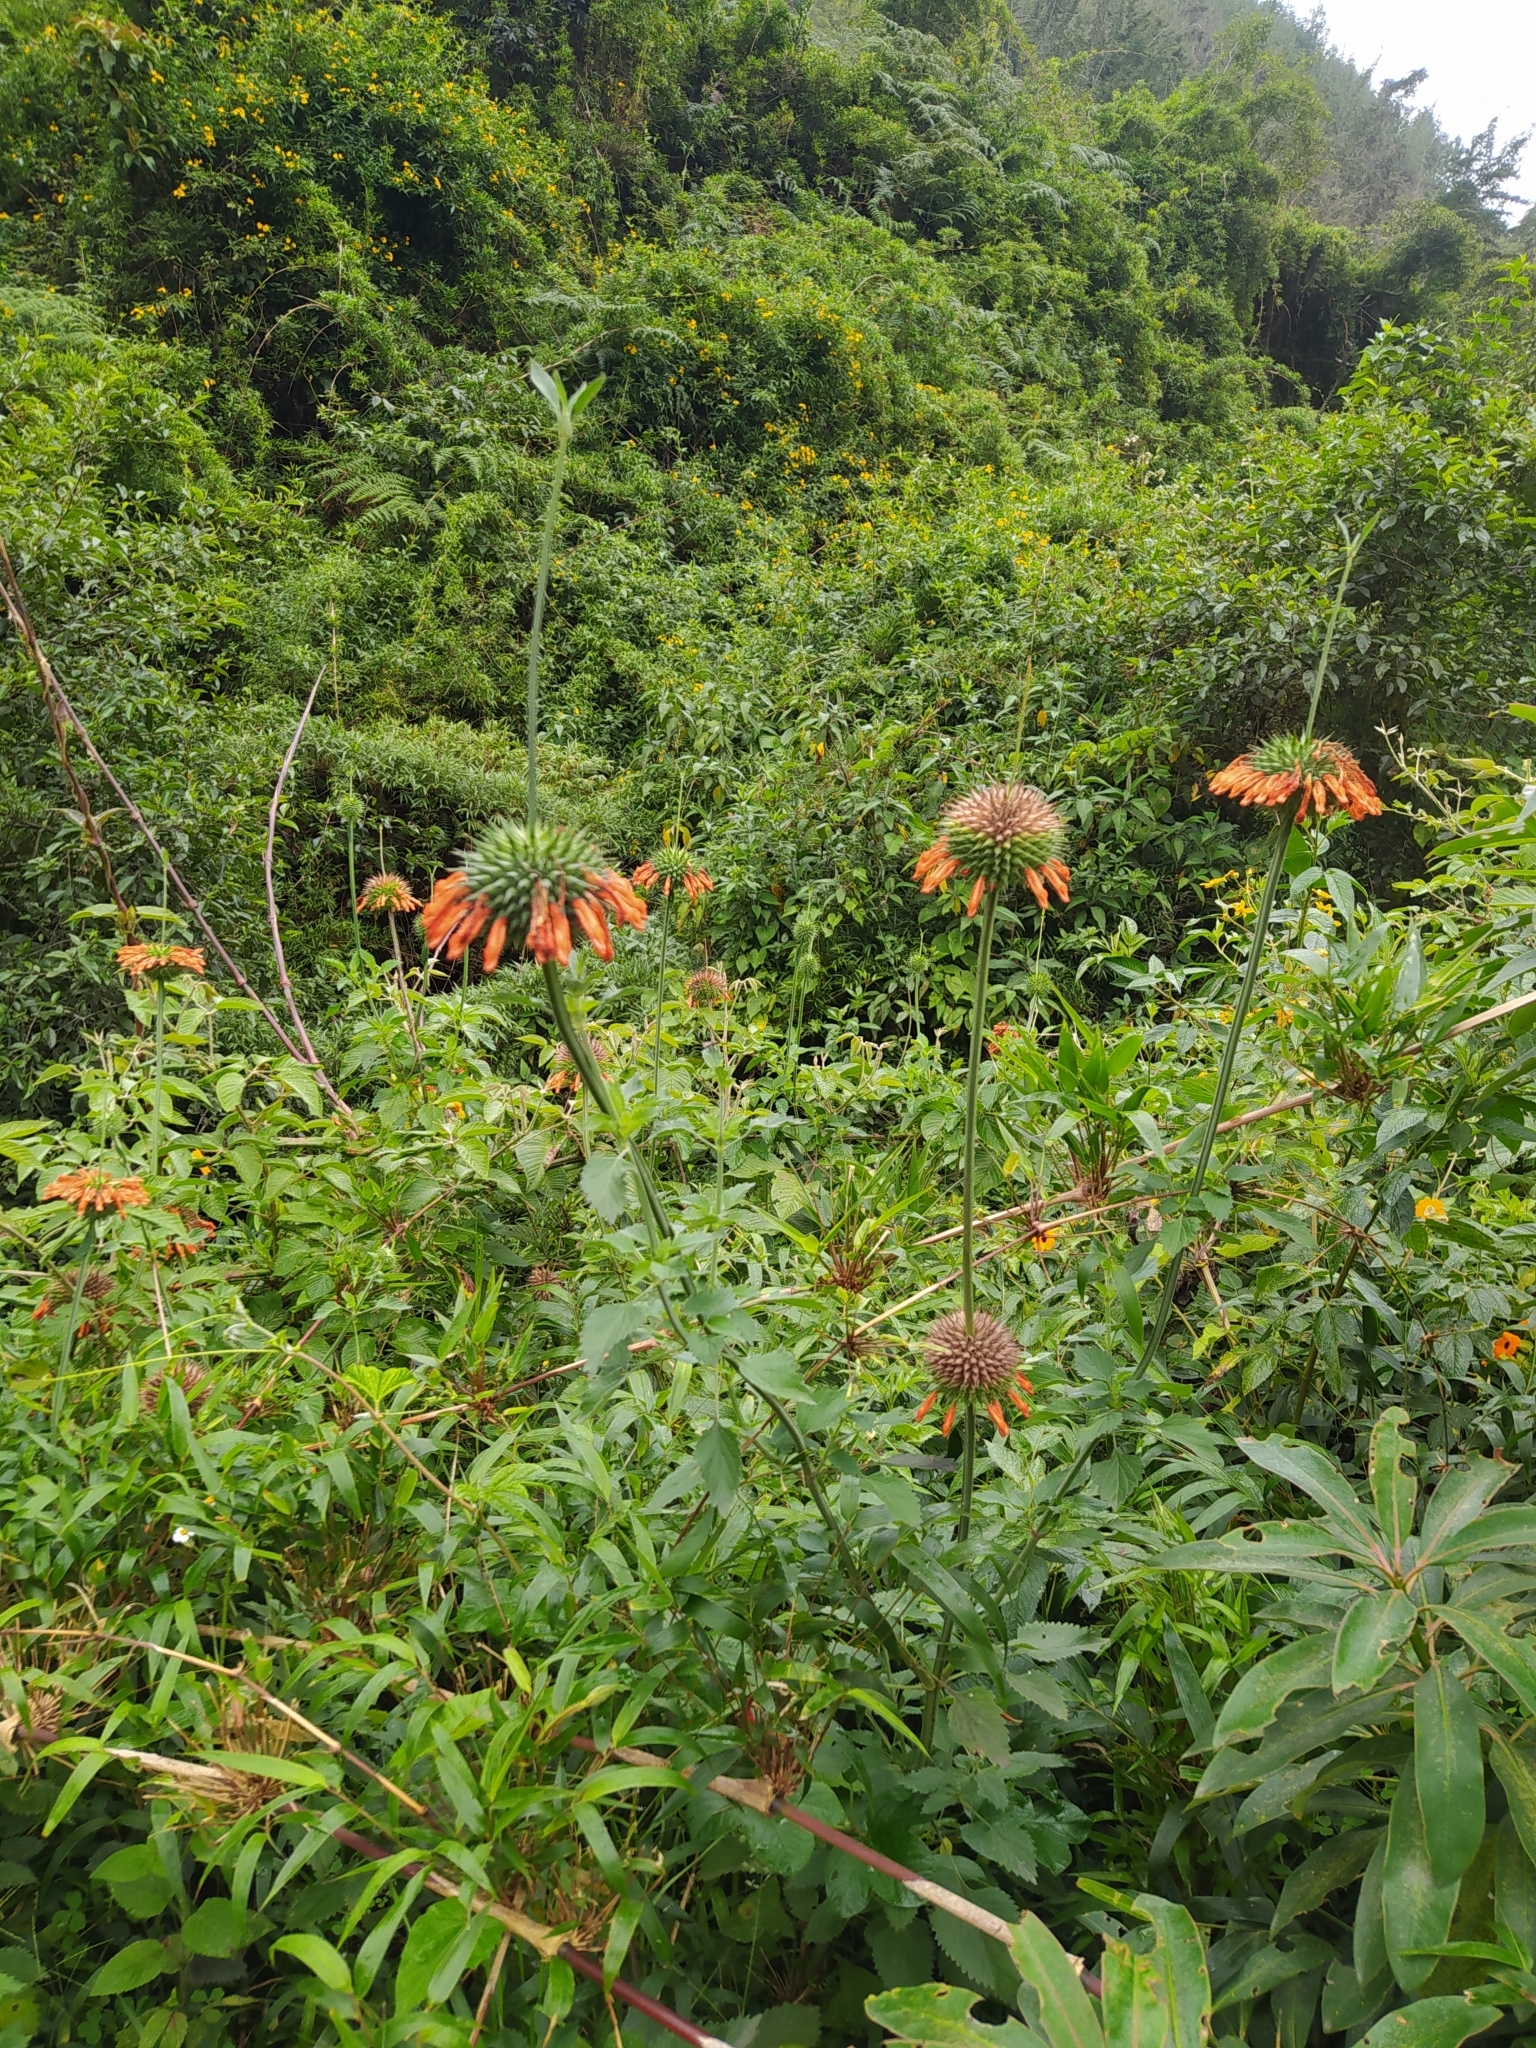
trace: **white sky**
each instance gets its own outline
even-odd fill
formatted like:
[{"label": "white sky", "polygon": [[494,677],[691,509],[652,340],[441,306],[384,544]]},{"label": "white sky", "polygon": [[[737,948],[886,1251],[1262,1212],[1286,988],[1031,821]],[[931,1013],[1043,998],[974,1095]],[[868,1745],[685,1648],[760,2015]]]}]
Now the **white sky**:
[{"label": "white sky", "polygon": [[[1536,0],[1321,0],[1331,42],[1361,68],[1373,66],[1377,83],[1424,66],[1429,74],[1414,104],[1434,106],[1443,129],[1467,141],[1497,115],[1501,137],[1536,127]],[[1536,140],[1527,150],[1519,189],[1536,201]],[[1296,11],[1310,11],[1305,0]]]}]

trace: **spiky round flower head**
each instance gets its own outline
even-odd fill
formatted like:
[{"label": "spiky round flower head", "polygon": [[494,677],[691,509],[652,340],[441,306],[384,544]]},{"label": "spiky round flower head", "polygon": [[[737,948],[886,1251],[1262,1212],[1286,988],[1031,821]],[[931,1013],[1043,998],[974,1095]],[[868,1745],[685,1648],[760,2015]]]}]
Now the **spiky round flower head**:
[{"label": "spiky round flower head", "polygon": [[685,983],[685,1001],[690,1008],[720,1007],[730,1001],[730,989],[727,976],[718,966],[710,965],[698,970],[688,977]]},{"label": "spiky round flower head", "polygon": [[488,926],[484,951],[485,972],[493,972],[507,946],[528,951],[537,961],[568,965],[573,944],[571,916],[601,959],[614,957],[607,913],[637,929],[644,925],[647,907],[623,876],[603,865],[597,850],[579,829],[563,825],[528,826],[507,820],[489,829],[463,857],[464,866],[437,880],[423,920],[429,945],[456,962]]},{"label": "spiky round flower head", "polygon": [[120,969],[127,974],[136,985],[146,981],[157,982],[181,972],[203,975],[206,971],[205,956],[201,949],[181,946],[158,947],[140,943],[131,943],[118,948],[115,958]]},{"label": "spiky round flower head", "polygon": [[86,1167],[69,1171],[57,1177],[40,1192],[42,1201],[58,1200],[70,1203],[82,1217],[90,1210],[99,1215],[111,1206],[120,1216],[130,1207],[146,1206],[151,1198],[138,1176],[114,1177],[108,1169],[100,1167]]},{"label": "spiky round flower head", "polygon": [[1211,794],[1236,798],[1242,804],[1278,808],[1301,792],[1297,818],[1306,818],[1309,808],[1319,818],[1332,808],[1346,809],[1354,820],[1382,813],[1382,803],[1376,789],[1350,750],[1336,741],[1280,734],[1249,750],[1209,779]]},{"label": "spiky round flower head", "polygon": [[413,893],[405,879],[392,871],[372,876],[364,884],[357,899],[356,908],[360,913],[378,915],[392,914],[408,915],[422,908],[421,901]]},{"label": "spiky round flower head", "polygon": [[350,791],[337,802],[337,815],[343,823],[354,827],[361,823],[366,814],[366,808],[362,800]]},{"label": "spiky round flower head", "polygon": [[1021,1351],[1012,1333],[996,1318],[978,1311],[968,1326],[963,1310],[954,1310],[938,1318],[929,1330],[924,1344],[929,1368],[937,1384],[918,1408],[916,1419],[921,1421],[942,1395],[950,1399],[943,1426],[947,1434],[959,1404],[981,1402],[1004,1437],[1009,1433],[999,1397],[1005,1392],[1025,1416],[1030,1410],[1017,1389],[1033,1392],[1031,1384],[1018,1373]]},{"label": "spiky round flower head", "polygon": [[941,814],[939,835],[918,859],[913,872],[927,894],[957,875],[974,880],[967,907],[974,916],[987,890],[1010,891],[1026,885],[1043,909],[1048,907],[1047,882],[1063,904],[1069,900],[1070,873],[1062,859],[1067,831],[1061,816],[1038,788],[1020,782],[989,784],[957,799]]},{"label": "spiky round flower head", "polygon": [[691,903],[696,904],[702,895],[713,890],[714,882],[704,868],[693,863],[684,847],[665,843],[660,849],[636,869],[633,880],[636,888],[646,892],[659,881],[664,895],[670,898],[675,883],[681,883]]}]

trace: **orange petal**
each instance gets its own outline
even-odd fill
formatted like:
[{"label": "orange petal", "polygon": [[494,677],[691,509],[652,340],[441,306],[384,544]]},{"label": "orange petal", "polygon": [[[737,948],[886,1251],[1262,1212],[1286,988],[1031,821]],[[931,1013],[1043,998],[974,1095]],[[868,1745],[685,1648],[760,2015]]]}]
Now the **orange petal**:
[{"label": "orange petal", "polygon": [[1050,907],[1048,895],[1038,872],[1033,867],[1024,869],[1024,879],[1043,912]]},{"label": "orange petal", "polygon": [[941,1425],[942,1432],[947,1435],[952,1431],[957,1411],[957,1404],[952,1403],[947,1409]]},{"label": "orange petal", "polygon": [[1002,1436],[1006,1439],[1009,1435],[1009,1428],[1002,1408],[998,1400],[994,1399],[987,1402],[987,1412]]},{"label": "orange petal", "polygon": [[492,923],[484,945],[483,966],[485,974],[493,973],[499,964],[507,936],[507,918],[498,916]]},{"label": "orange petal", "polygon": [[446,949],[447,958],[452,962],[457,962],[486,925],[490,916],[489,904],[482,895],[472,899],[463,915],[454,927],[448,939]]},{"label": "orange petal", "polygon": [[[916,1411],[914,1418],[915,1422],[921,1423],[936,1403],[938,1398],[938,1389],[929,1392]],[[1495,1349],[1498,1353],[1498,1346],[1496,1342]],[[1497,1355],[1504,1356],[1503,1352]],[[41,1310],[36,1313],[42,1314]]]},{"label": "orange petal", "polygon": [[655,867],[650,861],[644,861],[634,870],[633,883],[636,888],[642,890],[649,889],[657,878]]},{"label": "orange petal", "polygon": [[974,916],[979,908],[986,890],[985,878],[979,876],[974,883],[967,902],[967,916]]},{"label": "orange petal", "polygon": [[1031,1412],[1030,1405],[1017,1390],[1014,1386],[1010,1386],[1007,1390],[1009,1398],[1020,1414],[1027,1418]]},{"label": "orange petal", "polygon": [[601,906],[595,897],[585,896],[574,900],[572,908],[577,921],[595,953],[603,960],[611,960],[614,956],[611,934]]}]

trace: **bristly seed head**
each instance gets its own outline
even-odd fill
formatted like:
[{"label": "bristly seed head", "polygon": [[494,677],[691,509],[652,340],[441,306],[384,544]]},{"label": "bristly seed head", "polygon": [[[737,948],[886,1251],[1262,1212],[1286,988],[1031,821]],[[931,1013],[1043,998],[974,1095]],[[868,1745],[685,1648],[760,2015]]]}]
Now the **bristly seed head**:
[{"label": "bristly seed head", "polygon": [[925,1348],[930,1369],[943,1392],[969,1398],[994,1395],[1002,1391],[1017,1373],[1021,1357],[1020,1345],[1004,1324],[988,1314],[977,1312],[968,1331],[963,1310],[954,1310],[937,1319],[926,1335]]}]

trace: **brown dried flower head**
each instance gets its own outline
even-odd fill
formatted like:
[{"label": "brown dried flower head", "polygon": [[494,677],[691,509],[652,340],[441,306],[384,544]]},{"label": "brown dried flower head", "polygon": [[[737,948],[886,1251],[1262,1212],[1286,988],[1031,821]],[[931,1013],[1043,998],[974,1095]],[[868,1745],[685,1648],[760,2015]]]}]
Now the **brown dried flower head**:
[{"label": "brown dried flower head", "polygon": [[528,1275],[526,1283],[529,1291],[540,1299],[546,1298],[558,1287],[562,1284],[562,1276],[558,1269],[543,1265],[532,1267]]},{"label": "brown dried flower head", "polygon": [[120,947],[116,954],[117,965],[138,985],[163,980],[177,973],[186,972],[201,976],[206,973],[205,956],[201,948],[178,946],[153,946],[142,943],[130,943]]},{"label": "brown dried flower head", "polygon": [[712,1008],[727,1004],[730,999],[730,986],[725,972],[717,966],[709,965],[698,970],[688,977],[685,983],[685,1001],[690,1008]]},{"label": "brown dried flower head", "polygon": [[950,1397],[942,1427],[947,1435],[960,1403],[980,1402],[1004,1437],[1009,1433],[1000,1398],[1005,1392],[1023,1416],[1031,1411],[1018,1389],[1033,1393],[1032,1384],[1018,1372],[1021,1354],[1017,1340],[1004,1324],[986,1313],[976,1312],[968,1328],[963,1310],[950,1311],[936,1320],[924,1340],[928,1364],[937,1384],[917,1410],[916,1419],[920,1422],[941,1397]]},{"label": "brown dried flower head", "polygon": [[1331,740],[1279,734],[1245,753],[1210,778],[1209,787],[1213,795],[1236,798],[1241,804],[1278,808],[1301,792],[1296,818],[1305,819],[1310,809],[1319,818],[1333,808],[1346,809],[1355,820],[1382,813],[1382,803],[1375,788],[1348,747]]},{"label": "brown dried flower head", "polygon": [[357,898],[356,907],[360,913],[378,915],[410,915],[422,907],[420,899],[415,896],[405,879],[392,871],[372,876],[366,880]]},{"label": "brown dried flower head", "polygon": [[42,1190],[40,1199],[44,1201],[58,1200],[68,1202],[83,1216],[89,1211],[99,1214],[112,1207],[120,1216],[130,1207],[148,1206],[150,1198],[142,1182],[137,1176],[117,1177],[104,1167],[89,1167],[72,1170],[58,1176]]},{"label": "brown dried flower head", "polygon": [[140,1410],[147,1415],[157,1407],[161,1385],[167,1380],[173,1380],[181,1389],[191,1407],[198,1405],[210,1391],[207,1370],[191,1359],[179,1359],[152,1375],[146,1380],[140,1394]]},{"label": "brown dried flower head", "polygon": [[939,836],[918,858],[913,875],[929,894],[954,877],[974,878],[966,911],[974,916],[989,888],[1004,891],[1027,885],[1042,909],[1049,908],[1047,883],[1063,904],[1069,900],[1070,873],[1063,859],[1067,830],[1059,813],[1038,788],[1018,782],[989,784],[953,801],[941,815]]},{"label": "brown dried flower head", "polygon": [[[91,1272],[86,1275],[81,1290],[81,1308],[84,1312],[89,1305],[90,1313],[83,1313],[76,1329],[77,1337],[83,1338],[93,1333],[107,1336],[112,1318],[108,1306],[114,1291],[114,1282],[107,1273]],[[43,1320],[73,1302],[75,1291],[75,1275],[69,1271],[51,1276],[42,1298],[32,1312],[33,1321]]]}]

